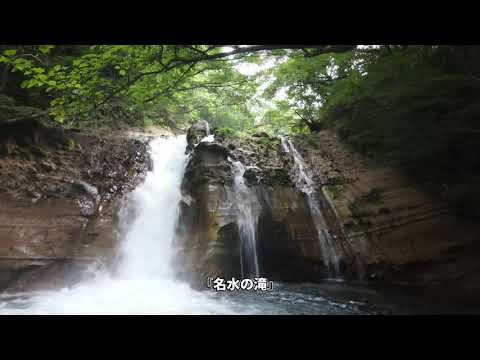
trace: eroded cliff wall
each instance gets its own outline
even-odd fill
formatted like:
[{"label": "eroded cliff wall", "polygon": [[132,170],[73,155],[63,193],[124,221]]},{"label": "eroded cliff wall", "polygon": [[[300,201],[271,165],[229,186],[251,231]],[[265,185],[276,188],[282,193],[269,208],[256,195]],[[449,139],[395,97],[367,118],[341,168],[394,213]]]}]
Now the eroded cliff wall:
[{"label": "eroded cliff wall", "polygon": [[[238,278],[242,276],[241,239],[236,208],[238,200],[234,183],[233,161],[240,161],[245,168],[244,179],[254,200],[254,211],[257,215],[256,228],[257,253],[260,273],[268,278],[292,281],[314,281],[326,273],[322,260],[318,237],[304,194],[296,188],[289,175],[288,158],[283,155],[279,139],[272,138],[265,134],[247,139],[241,139],[216,133],[214,142],[204,142],[188,145],[192,150],[182,187],[183,193],[177,240],[178,255],[176,259],[176,267],[181,277],[203,285],[209,277],[221,276]],[[198,137],[190,136],[189,139],[198,139],[207,134],[203,132]]]},{"label": "eroded cliff wall", "polygon": [[[480,288],[479,243],[480,226],[475,222],[459,217],[446,203],[427,192],[397,169],[372,164],[365,158],[348,150],[332,131],[322,131],[313,135],[292,138],[312,176],[329,231],[344,251],[340,266],[343,276],[349,279],[381,283],[450,286],[474,290]],[[319,238],[306,197],[296,186],[292,158],[286,154],[279,140],[264,134],[242,139],[217,133],[214,142],[197,143],[208,133],[201,131],[189,147],[191,158],[187,168],[183,185],[184,199],[181,206],[177,243],[179,251],[176,265],[180,275],[202,285],[209,276],[241,277],[241,243],[235,206],[234,171],[231,161],[239,161],[247,168],[243,177],[258,201],[258,219],[256,237],[261,275],[274,279],[288,281],[318,281],[328,275],[323,261]]]},{"label": "eroded cliff wall", "polygon": [[428,192],[398,169],[373,164],[365,158],[348,150],[334,132],[325,130],[307,137],[298,137],[295,141],[298,148],[314,173],[316,182],[328,195],[338,215],[338,219],[348,235],[349,241],[360,249],[366,268],[366,278],[372,281],[380,281],[411,284],[461,287],[473,290],[480,288],[480,268],[478,260],[480,256],[480,226],[477,221],[461,217],[444,201]]},{"label": "eroded cliff wall", "polygon": [[134,188],[142,179],[150,164],[147,152],[148,137],[141,138],[138,134],[117,132],[100,136],[43,128],[41,136],[31,137],[20,132],[12,132],[12,136],[2,140],[0,163],[0,289],[19,291],[41,288],[55,288],[76,282],[90,274],[89,269],[95,264],[109,265],[118,239],[118,212],[123,196]]}]

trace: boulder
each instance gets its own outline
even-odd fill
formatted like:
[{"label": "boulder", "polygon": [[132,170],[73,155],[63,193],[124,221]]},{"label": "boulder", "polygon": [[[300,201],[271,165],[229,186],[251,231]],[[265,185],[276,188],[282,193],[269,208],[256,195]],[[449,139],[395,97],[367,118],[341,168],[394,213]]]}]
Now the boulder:
[{"label": "boulder", "polygon": [[201,139],[202,139],[207,136],[210,135],[210,130],[209,125],[207,121],[202,120],[193,124],[187,131],[187,144],[188,142],[187,150],[190,151],[196,146],[200,143]]}]

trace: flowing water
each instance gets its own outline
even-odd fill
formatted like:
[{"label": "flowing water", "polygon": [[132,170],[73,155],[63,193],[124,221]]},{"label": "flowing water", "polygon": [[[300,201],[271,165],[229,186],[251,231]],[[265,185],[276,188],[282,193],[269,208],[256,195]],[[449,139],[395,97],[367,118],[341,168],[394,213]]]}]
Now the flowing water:
[{"label": "flowing water", "polygon": [[[178,205],[181,198],[180,187],[187,158],[185,154],[186,141],[184,136],[165,139],[160,138],[151,142],[151,155],[153,162],[153,171],[148,174],[144,182],[132,194],[130,207],[134,211],[123,211],[124,215],[123,233],[120,252],[121,254],[116,273],[99,272],[94,280],[57,291],[40,292],[29,296],[23,295],[0,304],[0,313],[5,314],[186,314],[231,313],[232,311],[221,303],[212,301],[209,294],[194,291],[186,284],[177,281],[172,271],[171,260],[173,252],[172,243],[179,209]],[[127,221],[132,212],[136,215],[134,221]],[[11,294],[3,294],[4,299],[12,298]]]},{"label": "flowing water", "polygon": [[[151,154],[153,161],[153,170],[147,174],[145,181],[132,193],[127,205],[122,209],[121,216],[123,222],[121,227],[122,239],[117,272],[98,271],[94,279],[60,290],[18,294],[5,293],[0,295],[0,314],[371,314],[377,311],[363,301],[352,300],[355,292],[329,297],[326,285],[310,285],[306,284],[288,285],[275,283],[272,291],[235,291],[217,292],[212,289],[201,291],[194,290],[187,284],[175,279],[170,262],[174,253],[172,246],[181,195],[180,188],[187,159],[185,153],[186,141],[184,136],[167,138],[158,138],[151,143]],[[254,229],[248,226],[244,230],[254,250]],[[240,222],[253,218],[246,205]],[[237,182],[237,189],[240,193],[239,201],[245,201],[242,197],[242,182]],[[333,292],[343,289],[342,284],[333,284]],[[258,273],[258,262],[253,265],[254,272]],[[237,165],[239,175],[244,170]]]},{"label": "flowing water", "polygon": [[232,161],[234,176],[234,195],[232,201],[236,210],[237,216],[237,223],[239,228],[241,244],[242,248],[241,253],[242,277],[258,277],[260,273],[258,261],[256,240],[257,236],[257,227],[259,211],[259,203],[255,193],[246,185],[244,180],[245,166],[239,161]]},{"label": "flowing water", "polygon": [[292,156],[294,163],[294,170],[296,177],[296,187],[306,195],[311,214],[318,234],[323,261],[329,272],[329,275],[335,278],[340,275],[339,262],[341,258],[341,252],[335,244],[335,239],[329,232],[327,224],[323,215],[317,194],[314,187],[314,183],[311,176],[308,172],[306,165],[303,158],[289,139],[281,136],[281,141],[284,151]]}]

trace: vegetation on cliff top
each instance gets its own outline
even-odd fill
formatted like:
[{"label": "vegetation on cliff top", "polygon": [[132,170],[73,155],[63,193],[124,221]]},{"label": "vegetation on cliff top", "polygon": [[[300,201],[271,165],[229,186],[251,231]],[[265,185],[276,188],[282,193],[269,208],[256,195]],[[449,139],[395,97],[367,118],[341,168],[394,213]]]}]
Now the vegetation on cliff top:
[{"label": "vegetation on cliff top", "polygon": [[[376,51],[351,51],[333,56],[322,55],[312,58],[293,56],[269,71],[274,75],[274,80],[265,93],[271,97],[281,89],[286,88],[287,99],[279,101],[279,105],[294,114],[290,120],[292,127],[305,131],[317,131],[325,127],[334,128],[345,142],[355,150],[379,162],[403,167],[420,182],[455,205],[463,215],[478,217],[477,205],[480,200],[477,188],[480,166],[479,150],[480,118],[480,46],[379,46]],[[274,115],[269,120],[272,127],[285,122],[285,111]]]},{"label": "vegetation on cliff top", "polygon": [[[316,132],[325,127],[333,127],[352,148],[376,160],[406,168],[419,179],[472,213],[478,200],[470,196],[480,174],[479,141],[480,126],[477,118],[480,114],[480,46],[430,46],[384,45],[371,47],[347,45],[289,46],[255,45],[229,47],[204,45],[96,45],[92,46],[40,45],[0,46],[0,125],[33,118],[46,122],[56,122],[68,127],[87,128],[160,125],[182,128],[199,119],[205,119],[221,131],[248,134],[265,130],[268,134]],[[248,73],[241,69],[246,65],[257,67],[256,71]]]}]

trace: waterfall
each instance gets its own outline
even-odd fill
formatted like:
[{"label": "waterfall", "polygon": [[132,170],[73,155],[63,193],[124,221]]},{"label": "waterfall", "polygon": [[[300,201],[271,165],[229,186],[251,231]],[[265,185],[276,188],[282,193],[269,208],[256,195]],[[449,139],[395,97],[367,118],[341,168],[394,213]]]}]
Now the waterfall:
[{"label": "waterfall", "polygon": [[296,187],[306,195],[308,204],[318,235],[322,258],[324,264],[329,272],[329,276],[338,277],[340,274],[340,268],[339,264],[341,257],[341,253],[336,244],[333,237],[330,233],[322,211],[318,195],[315,189],[315,185],[305,163],[304,159],[294,146],[292,142],[287,138],[281,136],[280,138],[284,151],[292,156],[294,163],[294,170]]},{"label": "waterfall", "polygon": [[233,166],[234,178],[234,192],[232,202],[235,208],[237,217],[237,224],[239,229],[241,244],[241,257],[242,277],[254,276],[258,277],[260,272],[258,262],[256,238],[257,238],[257,226],[260,206],[257,198],[255,192],[250,189],[245,183],[244,179],[245,167],[240,161],[234,161],[230,160]]},{"label": "waterfall", "polygon": [[190,286],[175,279],[171,264],[176,223],[178,219],[181,194],[180,190],[187,159],[185,154],[186,142],[185,136],[155,139],[150,145],[150,152],[153,162],[153,171],[149,172],[145,180],[131,195],[120,214],[122,224],[121,228],[120,257],[115,275],[104,270],[96,273],[95,279],[81,283],[70,288],[65,288],[58,291],[44,291],[29,298],[0,303],[0,314],[195,314],[234,313],[230,308],[217,301],[213,301],[207,293],[193,290]]},{"label": "waterfall", "polygon": [[[172,244],[175,233],[175,226],[179,213],[179,203],[181,199],[180,185],[182,180],[187,157],[184,153],[185,145],[183,137],[166,139],[157,139],[152,142],[150,152],[153,163],[153,171],[146,178],[143,184],[136,189],[132,195],[130,206],[134,207],[136,216],[132,224],[126,229],[120,250],[121,259],[118,265],[119,276],[126,278],[145,277],[172,277],[172,269],[170,265],[173,253]],[[127,211],[121,218],[122,223],[127,221],[131,214]]]}]

